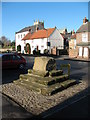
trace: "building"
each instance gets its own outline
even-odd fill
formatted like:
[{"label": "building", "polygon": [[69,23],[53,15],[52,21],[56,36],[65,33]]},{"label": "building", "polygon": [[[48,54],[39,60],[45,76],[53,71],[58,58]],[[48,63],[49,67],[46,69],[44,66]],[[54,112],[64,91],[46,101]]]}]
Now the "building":
[{"label": "building", "polygon": [[64,49],[68,49],[69,47],[69,40],[72,34],[72,33],[67,31],[67,28],[63,28],[65,29],[59,29],[60,34],[63,36],[64,42]]},{"label": "building", "polygon": [[23,49],[24,45],[23,47],[24,44],[24,40],[23,42],[22,39],[25,35],[26,37],[26,34],[30,32],[32,35],[35,31],[39,30],[44,29],[44,22],[42,21],[41,23],[38,19],[38,21],[34,21],[34,25],[26,27],[15,33],[15,47],[17,52],[17,46],[21,45],[22,46],[21,49],[22,54],[24,52]]},{"label": "building", "polygon": [[[90,57],[90,23],[86,17],[83,19],[83,25],[81,25],[81,27],[77,30],[76,35],[76,42],[75,46],[76,44],[75,49],[76,47],[75,51],[77,52],[73,52],[73,55],[70,54],[72,53],[68,53],[71,55],[68,56],[72,57],[73,56],[79,58],[89,59]],[[69,49],[71,46],[70,44]]]},{"label": "building", "polygon": [[50,54],[54,54],[56,55],[58,50],[61,49],[65,48],[64,47],[63,39],[62,35],[61,35],[56,27],[55,28],[51,28],[39,30],[35,31],[32,35],[31,32],[27,33],[26,35],[22,40],[23,44],[21,44],[22,49],[24,52],[25,54],[25,50],[26,48],[28,49],[29,47],[29,50],[27,50],[29,54],[33,54],[33,52],[34,50],[39,51],[37,50],[41,51],[39,52],[43,54],[45,50],[48,50]]},{"label": "building", "polygon": [[73,58],[77,56],[76,41],[76,34],[73,29],[72,35],[69,40],[69,57],[72,57]]},{"label": "building", "polygon": [[88,58],[86,59],[90,58],[90,23],[86,17],[85,18],[84,20],[83,18],[83,25],[77,30],[76,35],[76,39],[77,43],[78,53],[77,57],[82,58]]}]

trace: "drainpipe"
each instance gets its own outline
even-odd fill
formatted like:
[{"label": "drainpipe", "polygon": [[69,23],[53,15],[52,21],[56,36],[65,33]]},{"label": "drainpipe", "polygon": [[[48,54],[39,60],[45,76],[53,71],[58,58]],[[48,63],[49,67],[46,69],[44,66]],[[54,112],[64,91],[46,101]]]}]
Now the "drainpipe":
[{"label": "drainpipe", "polygon": [[47,51],[48,49],[48,30],[46,28],[47,38]]}]

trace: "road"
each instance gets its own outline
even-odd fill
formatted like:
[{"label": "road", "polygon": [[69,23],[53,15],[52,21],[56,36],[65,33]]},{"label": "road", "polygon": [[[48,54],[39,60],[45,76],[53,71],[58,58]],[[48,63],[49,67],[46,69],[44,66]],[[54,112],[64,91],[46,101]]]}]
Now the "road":
[{"label": "road", "polygon": [[[88,62],[73,61],[67,60],[62,60],[58,58],[56,58],[57,69],[60,69],[60,65],[63,64],[68,64],[68,62],[71,66],[70,74],[71,78],[73,78],[77,80],[88,80],[89,77],[90,79],[89,69],[90,71],[90,63]],[[2,73],[2,84],[7,84],[5,83],[13,82],[13,80],[15,80],[19,79],[19,75],[22,74],[26,74],[28,71],[28,69],[32,69],[34,62],[34,57],[25,56],[26,61],[27,59],[27,64],[25,69],[23,70],[15,69],[3,70]],[[63,71],[68,72],[66,70]]]},{"label": "road", "polygon": [[15,102],[11,100],[7,97],[3,95],[2,96],[2,118],[31,118],[33,115],[32,114],[28,112],[17,104]]},{"label": "road", "polygon": [[[71,70],[70,74],[71,78],[73,78],[79,81],[80,80],[85,80],[85,81],[89,79],[87,78],[90,78],[89,72],[90,68],[90,63],[86,62],[75,61],[65,60],[61,60],[60,58],[56,58],[57,69],[60,69],[60,65],[63,64],[68,64],[68,62],[71,66]],[[2,72],[2,84],[6,84],[12,82],[14,81],[12,80],[16,80],[18,79],[20,74],[26,74],[28,71],[28,69],[32,69],[34,62],[34,57],[25,56],[26,61],[27,59],[27,64],[25,69],[23,70],[16,69],[4,70]],[[6,99],[7,98],[3,97],[3,104],[2,109],[3,107],[3,113],[2,113],[3,115],[9,117],[7,116],[11,117],[9,116],[13,117],[18,116],[16,117],[20,116],[18,117],[22,116],[23,112],[22,108],[20,106],[16,105],[12,102],[11,101]],[[86,100],[87,102],[87,97],[86,99],[85,97],[84,102],[81,102],[83,101],[77,103],[77,105],[71,106],[63,111],[58,113],[57,112],[57,116],[61,117],[60,116],[59,114],[62,114],[62,116],[65,114],[70,113],[70,111],[72,111],[72,115],[77,112],[74,111],[77,110],[75,111],[79,110],[80,114],[82,114],[82,109],[80,112],[80,105],[84,107],[83,110],[84,108],[84,112],[86,112],[88,102],[87,104]],[[11,110],[12,111],[7,111],[9,107],[12,107]],[[27,116],[28,118],[28,113],[26,110],[26,114],[27,113],[25,117]],[[19,107],[15,107],[15,109],[13,109],[14,105],[17,106]],[[82,103],[86,103],[86,106],[85,104],[83,105]],[[14,110],[14,114],[11,112]],[[88,114],[85,114],[87,113],[83,114],[83,116]],[[78,116],[78,114],[74,115],[77,116]],[[63,71],[67,72],[66,70]],[[18,110],[18,115],[17,113]],[[10,112],[10,114],[8,113]],[[15,114],[16,112],[16,116]],[[30,115],[31,117],[31,114]]]},{"label": "road", "polygon": [[51,120],[56,119],[54,120],[61,119],[62,120],[63,119],[67,119],[65,120],[69,119],[67,120],[76,119],[77,120],[78,118],[80,119],[78,120],[83,119],[87,120],[90,116],[89,110],[89,106],[87,105],[90,105],[89,103],[90,97],[90,96],[87,96],[82,99],[78,101],[73,104],[70,105],[64,109],[63,109],[52,114],[49,116],[43,118],[46,119],[50,120],[49,119]]}]

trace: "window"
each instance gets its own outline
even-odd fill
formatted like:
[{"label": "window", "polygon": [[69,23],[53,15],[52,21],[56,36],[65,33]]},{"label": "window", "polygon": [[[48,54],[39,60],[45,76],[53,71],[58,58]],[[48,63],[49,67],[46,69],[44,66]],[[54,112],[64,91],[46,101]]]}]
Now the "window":
[{"label": "window", "polygon": [[82,42],[87,42],[88,40],[88,34],[87,33],[83,33],[82,36]]},{"label": "window", "polygon": [[37,27],[37,30],[39,30],[39,27]]},{"label": "window", "polygon": [[20,60],[21,58],[21,57],[17,55],[13,55],[13,60]]},{"label": "window", "polygon": [[21,37],[22,39],[22,35],[21,33]]},{"label": "window", "polygon": [[11,57],[10,55],[5,55],[3,56],[2,57],[2,61],[8,61],[12,58]]},{"label": "window", "polygon": [[31,29],[29,29],[29,32],[31,32]]},{"label": "window", "polygon": [[20,37],[20,35],[18,35],[18,40]]},{"label": "window", "polygon": [[50,46],[50,42],[47,42],[47,46]]}]

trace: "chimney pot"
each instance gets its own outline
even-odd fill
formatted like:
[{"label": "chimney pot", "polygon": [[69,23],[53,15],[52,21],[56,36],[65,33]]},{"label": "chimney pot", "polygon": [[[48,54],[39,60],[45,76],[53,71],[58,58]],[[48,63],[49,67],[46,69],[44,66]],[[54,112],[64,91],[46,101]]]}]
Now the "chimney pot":
[{"label": "chimney pot", "polygon": [[85,16],[85,19],[83,19],[83,24],[89,21],[88,20]]}]

